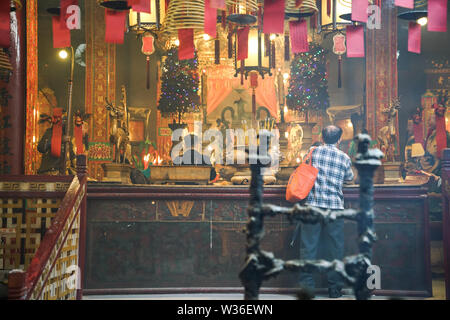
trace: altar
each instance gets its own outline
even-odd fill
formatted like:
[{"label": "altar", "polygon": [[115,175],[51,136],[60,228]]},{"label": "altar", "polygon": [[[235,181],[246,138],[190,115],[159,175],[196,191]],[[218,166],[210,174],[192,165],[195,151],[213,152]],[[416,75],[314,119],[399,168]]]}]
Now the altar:
[{"label": "altar", "polygon": [[[95,183],[88,186],[88,206],[85,294],[115,294],[198,292],[242,292],[238,275],[245,258],[245,229],[248,218],[246,210],[249,198],[248,186],[128,186]],[[378,238],[373,250],[373,264],[379,266],[381,271],[381,290],[375,290],[375,294],[387,296],[405,296],[428,297],[432,295],[430,262],[428,202],[427,191],[422,185],[375,185],[375,228]],[[261,247],[284,259],[297,259],[299,252],[298,241],[290,245],[295,227],[284,218],[266,219],[265,227],[266,235]],[[298,274],[286,273],[263,284],[262,292],[283,293],[295,293],[298,288]],[[285,200],[285,186],[265,186],[264,191],[264,203],[290,206]],[[352,222],[345,223],[345,256],[358,252],[356,224]],[[358,186],[348,186],[344,189],[346,208],[359,208]],[[325,288],[323,280],[321,288]]]}]

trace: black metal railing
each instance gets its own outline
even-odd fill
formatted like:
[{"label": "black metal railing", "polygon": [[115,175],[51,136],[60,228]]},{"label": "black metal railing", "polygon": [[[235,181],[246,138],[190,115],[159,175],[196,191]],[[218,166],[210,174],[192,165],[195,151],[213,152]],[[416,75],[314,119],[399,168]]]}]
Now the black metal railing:
[{"label": "black metal railing", "polygon": [[[249,220],[246,232],[247,240],[246,259],[239,276],[245,289],[244,299],[257,301],[262,282],[278,275],[284,270],[296,272],[321,272],[336,271],[348,285],[352,286],[356,299],[365,300],[370,298],[371,292],[367,285],[369,275],[367,271],[371,265],[372,251],[372,245],[376,240],[376,236],[373,223],[374,212],[373,207],[373,197],[374,191],[373,182],[374,172],[381,164],[383,153],[377,149],[369,149],[371,138],[366,134],[359,134],[354,138],[358,145],[358,151],[354,164],[358,171],[360,182],[360,210],[347,209],[342,211],[322,210],[318,208],[296,204],[291,208],[263,204],[263,180],[261,174],[261,169],[267,161],[267,151],[263,152],[259,151],[259,155],[249,155],[249,159],[252,175],[250,187],[250,201],[248,209]],[[304,223],[315,224],[319,223],[326,224],[339,219],[349,219],[357,222],[359,250],[359,254],[346,257],[342,260],[327,261],[323,260],[294,260],[284,261],[275,257],[272,253],[260,249],[260,243],[264,235],[264,218],[277,215],[286,215],[291,222],[300,221]],[[260,139],[270,139],[270,132],[260,132]]]}]

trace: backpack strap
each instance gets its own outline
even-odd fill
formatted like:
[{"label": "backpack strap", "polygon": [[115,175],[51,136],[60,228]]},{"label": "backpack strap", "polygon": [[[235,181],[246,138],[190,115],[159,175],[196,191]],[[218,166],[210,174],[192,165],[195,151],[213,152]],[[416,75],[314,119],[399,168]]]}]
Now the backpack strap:
[{"label": "backpack strap", "polygon": [[313,151],[318,147],[313,147],[307,156],[304,160],[305,163],[311,158]]}]

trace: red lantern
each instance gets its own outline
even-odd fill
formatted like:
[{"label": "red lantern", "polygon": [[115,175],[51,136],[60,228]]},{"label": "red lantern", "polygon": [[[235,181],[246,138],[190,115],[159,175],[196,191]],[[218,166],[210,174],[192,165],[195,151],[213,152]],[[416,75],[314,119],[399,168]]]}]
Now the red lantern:
[{"label": "red lantern", "polygon": [[146,55],[147,67],[147,89],[150,89],[150,55],[152,55],[155,51],[154,42],[154,38],[151,34],[147,34],[142,37],[143,46],[142,47],[142,53]]}]

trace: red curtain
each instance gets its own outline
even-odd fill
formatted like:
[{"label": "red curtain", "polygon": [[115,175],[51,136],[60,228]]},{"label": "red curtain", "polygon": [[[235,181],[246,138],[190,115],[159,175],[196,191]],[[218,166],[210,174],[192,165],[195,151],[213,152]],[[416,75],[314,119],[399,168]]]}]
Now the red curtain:
[{"label": "red curtain", "polygon": [[[233,90],[233,88],[241,88],[240,83],[240,77],[229,76],[231,71],[226,67],[216,67],[213,73],[208,73],[208,78],[207,113],[209,114],[213,112],[220,104]],[[270,77],[267,74],[263,80],[259,75],[258,82],[258,86],[256,89],[256,101],[258,105],[266,107],[273,117],[277,117],[278,105],[276,94],[274,76]],[[250,87],[250,77],[248,77],[243,86],[247,91],[251,98],[252,90]]]}]

